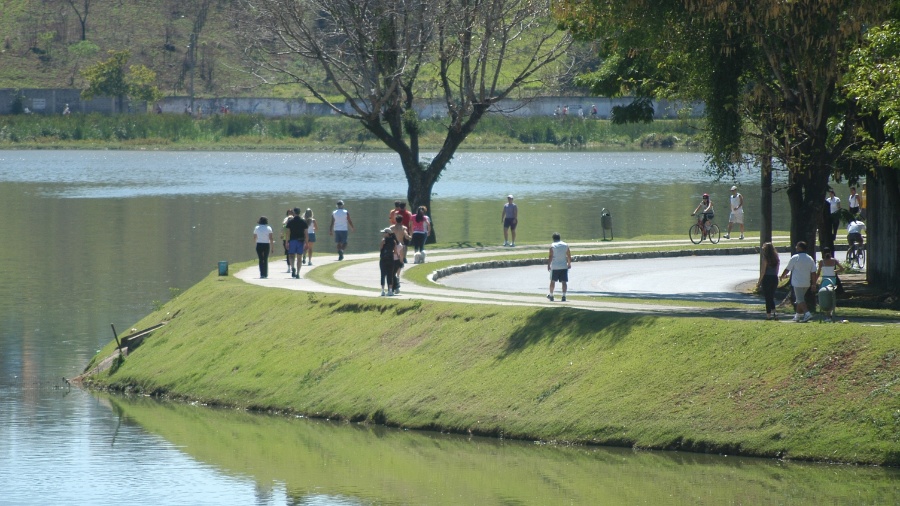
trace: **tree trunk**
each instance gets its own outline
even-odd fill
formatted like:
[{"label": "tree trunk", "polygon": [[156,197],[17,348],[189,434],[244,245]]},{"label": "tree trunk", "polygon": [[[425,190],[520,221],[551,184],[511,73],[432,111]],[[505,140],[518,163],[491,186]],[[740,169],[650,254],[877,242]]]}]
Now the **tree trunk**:
[{"label": "tree trunk", "polygon": [[867,206],[866,210],[867,228],[867,254],[866,279],[869,284],[878,288],[896,293],[900,284],[900,178],[896,169],[881,167],[876,169],[874,177],[867,178]]},{"label": "tree trunk", "polygon": [[773,200],[772,189],[772,167],[771,144],[768,136],[766,136],[765,145],[765,153],[761,161],[761,181],[760,204],[761,221],[760,234],[760,246],[765,243],[772,241],[773,228],[772,221]]},{"label": "tree trunk", "polygon": [[790,183],[787,191],[791,212],[791,242],[792,252],[797,242],[802,241],[807,242],[807,253],[815,258],[816,233],[825,200],[825,195],[828,184],[829,172],[821,168],[822,164],[812,163],[804,172],[792,171],[790,178]]}]

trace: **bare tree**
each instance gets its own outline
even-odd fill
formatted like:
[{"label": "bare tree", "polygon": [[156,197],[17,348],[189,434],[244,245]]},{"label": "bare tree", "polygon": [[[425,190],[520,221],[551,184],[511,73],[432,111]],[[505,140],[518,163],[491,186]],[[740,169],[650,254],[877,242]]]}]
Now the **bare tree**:
[{"label": "bare tree", "polygon": [[[413,209],[422,204],[430,208],[432,188],[458,148],[488,111],[517,88],[540,82],[540,73],[565,54],[572,41],[568,34],[558,31],[550,18],[551,0],[242,0],[245,11],[241,17],[249,23],[238,32],[248,37],[243,46],[259,77],[267,83],[298,83],[337,113],[360,122],[362,126],[398,154],[408,183],[408,199]],[[435,157],[424,162],[420,156],[420,122],[414,106],[421,98],[440,98],[446,113],[442,120],[447,134]],[[308,72],[310,64],[316,71]]]},{"label": "bare tree", "polygon": [[80,40],[85,41],[86,39],[86,26],[91,4],[91,0],[65,0],[66,2],[76,14],[80,23],[81,31],[81,36]]}]

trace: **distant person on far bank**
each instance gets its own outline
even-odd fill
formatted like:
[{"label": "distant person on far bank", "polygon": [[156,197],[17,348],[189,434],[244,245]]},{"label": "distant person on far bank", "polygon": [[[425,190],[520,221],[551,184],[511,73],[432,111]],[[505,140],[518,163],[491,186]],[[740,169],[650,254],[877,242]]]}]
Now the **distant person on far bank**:
[{"label": "distant person on far bank", "polygon": [[[504,246],[514,247],[515,245],[518,211],[517,206],[514,202],[514,198],[511,194],[507,196],[507,202],[504,206],[501,215],[501,221],[503,225],[504,242]],[[512,240],[509,242],[510,230]]]},{"label": "distant person on far bank", "polygon": [[810,289],[811,286],[815,286],[817,267],[816,262],[806,253],[807,245],[805,241],[800,241],[795,245],[796,254],[792,256],[781,275],[781,279],[787,278],[789,272],[791,275],[791,284],[796,302],[796,308],[793,322],[802,323],[808,322],[812,317],[808,309],[806,302],[806,294]]},{"label": "distant person on far bank", "polygon": [[729,222],[725,236],[725,239],[730,239],[730,234],[734,224],[738,224],[740,228],[740,240],[744,240],[744,208],[743,210],[744,201],[743,197],[738,191],[737,185],[731,187]]},{"label": "distant person on far bank", "polygon": [[338,260],[342,261],[344,257],[344,252],[347,246],[349,230],[356,231],[349,213],[344,207],[344,200],[338,200],[336,204],[337,208],[332,214],[331,223],[329,229],[329,234],[334,236],[336,246],[338,254]]},{"label": "distant person on far bank", "polygon": [[557,281],[561,283],[562,292],[561,301],[566,302],[566,298],[568,277],[568,272],[571,267],[572,258],[570,249],[567,243],[563,242],[559,233],[554,233],[552,236],[553,242],[550,247],[547,267],[550,272],[551,276],[549,287],[548,300],[554,301],[554,295],[555,285]]},{"label": "distant person on far bank", "polygon": [[65,116],[67,116],[71,114],[71,110],[70,109],[69,104],[65,104],[65,107],[62,113]]}]

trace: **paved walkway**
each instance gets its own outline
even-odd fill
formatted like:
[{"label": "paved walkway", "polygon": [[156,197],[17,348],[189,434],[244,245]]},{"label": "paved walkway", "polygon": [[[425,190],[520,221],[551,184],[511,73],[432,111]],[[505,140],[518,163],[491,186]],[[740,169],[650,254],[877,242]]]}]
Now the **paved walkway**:
[{"label": "paved walkway", "polygon": [[[763,315],[762,298],[741,293],[737,287],[740,283],[755,282],[755,268],[751,265],[747,274],[747,255],[692,256],[675,259],[595,261],[573,263],[573,271],[586,280],[570,288],[571,298],[566,302],[551,302],[545,298],[549,281],[546,267],[538,265],[473,271],[442,278],[439,284],[417,285],[408,280],[406,274],[412,269],[430,269],[434,261],[453,260],[463,264],[501,255],[532,253],[537,258],[546,258],[547,245],[506,248],[500,246],[460,250],[454,249],[428,250],[428,263],[421,265],[409,264],[403,272],[400,298],[470,303],[558,307],[563,305],[585,309],[635,313],[704,314],[725,317],[758,319]],[[282,254],[270,263],[269,279],[260,279],[256,265],[237,272],[235,277],[256,285],[320,293],[343,294],[367,297],[380,297],[378,253],[348,254],[333,277],[335,285],[319,283],[305,278],[310,271],[337,262],[336,254],[317,252],[313,259],[314,267],[303,266],[300,279],[291,279]],[[574,256],[587,250],[619,249],[624,246],[643,247],[681,245],[686,249],[702,249],[708,245],[692,245],[686,239],[666,241],[625,241],[574,243],[570,244]],[[617,270],[615,290],[586,290],[583,286],[604,275],[587,274],[610,266]],[[695,295],[698,301],[738,302],[743,305],[738,308],[699,308],[691,304],[689,295]],[[683,275],[674,276],[671,268],[666,272],[666,262],[674,262],[689,266],[688,271],[694,282],[687,286]],[[731,241],[735,246],[750,247],[758,244],[758,238],[748,237],[743,241]],[[643,301],[634,303],[604,300],[604,295],[620,298],[634,297]],[[647,290],[647,282],[638,280],[638,276],[651,281],[657,290]],[[720,282],[712,283],[716,280],[727,280],[727,291]],[[655,299],[668,299],[665,304],[651,302]],[[591,295],[590,300],[583,299],[577,295]],[[523,289],[523,283],[531,284],[529,289]],[[622,272],[636,273],[631,278]],[[538,277],[543,277],[543,283],[535,282]],[[741,275],[735,276],[736,269],[741,269]],[[713,258],[717,267],[710,267]]]}]

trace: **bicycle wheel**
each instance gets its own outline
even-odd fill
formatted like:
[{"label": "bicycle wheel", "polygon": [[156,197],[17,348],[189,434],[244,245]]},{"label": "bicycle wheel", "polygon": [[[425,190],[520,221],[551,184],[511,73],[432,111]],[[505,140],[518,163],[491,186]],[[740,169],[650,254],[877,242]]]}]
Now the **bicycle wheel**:
[{"label": "bicycle wheel", "polygon": [[695,224],[690,227],[689,231],[689,235],[690,239],[693,244],[699,244],[703,239],[702,233],[699,225]]},{"label": "bicycle wheel", "polygon": [[859,269],[863,269],[865,267],[866,261],[866,253],[865,249],[859,249],[857,253],[856,260]]},{"label": "bicycle wheel", "polygon": [[851,269],[856,261],[856,246],[851,244],[846,253],[846,263]]},{"label": "bicycle wheel", "polygon": [[707,234],[710,242],[714,244],[718,243],[720,239],[720,231],[718,225],[712,224],[709,229]]}]

